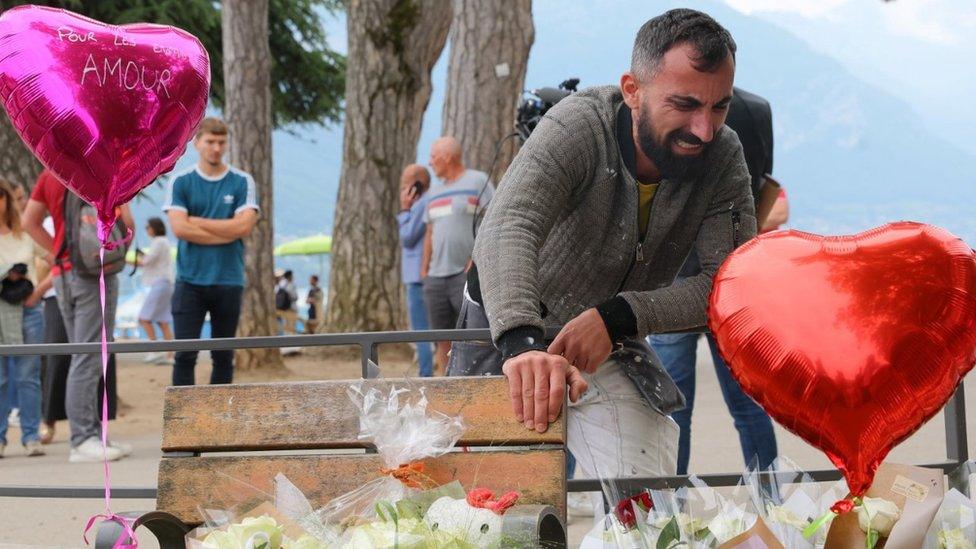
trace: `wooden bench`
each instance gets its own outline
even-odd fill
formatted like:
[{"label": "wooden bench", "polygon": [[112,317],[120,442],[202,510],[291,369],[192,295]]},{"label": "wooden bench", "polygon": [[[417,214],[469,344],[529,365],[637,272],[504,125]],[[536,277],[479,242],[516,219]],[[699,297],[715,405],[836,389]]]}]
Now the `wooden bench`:
[{"label": "wooden bench", "polygon": [[[303,491],[315,509],[380,475],[381,458],[359,439],[358,411],[347,395],[347,387],[360,380],[229,385],[167,388],[165,397],[162,448],[164,455],[158,469],[157,512],[144,514],[137,521],[155,534],[164,548],[201,521],[197,507],[230,508],[242,504],[241,495],[256,492],[240,489],[245,484],[267,494],[273,494],[273,479],[279,471]],[[565,471],[565,413],[543,435],[527,429],[513,418],[505,378],[474,377],[468,378],[381,379],[364,381],[365,387],[377,387],[386,394],[391,385],[424,388],[430,408],[450,415],[461,414],[466,428],[455,452],[425,461],[426,473],[439,484],[459,480],[466,490],[481,486],[499,492],[518,491],[530,517],[515,517],[511,520],[537,519],[538,534],[547,547],[565,545],[566,476]],[[98,541],[115,541],[111,522],[99,531]],[[543,506],[552,506],[557,513],[544,512]]]}]

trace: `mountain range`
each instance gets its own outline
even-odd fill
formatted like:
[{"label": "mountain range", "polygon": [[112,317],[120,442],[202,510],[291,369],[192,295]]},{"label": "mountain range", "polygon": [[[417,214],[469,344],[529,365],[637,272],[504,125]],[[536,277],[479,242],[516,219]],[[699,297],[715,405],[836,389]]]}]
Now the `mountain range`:
[{"label": "mountain range", "polygon": [[[790,227],[825,234],[853,233],[890,221],[908,219],[940,225],[976,246],[976,198],[973,172],[976,157],[943,137],[885,82],[863,78],[829,56],[815,51],[797,36],[765,20],[744,15],[722,3],[708,0],[693,2],[630,0],[621,1],[597,0],[584,4],[537,0],[533,6],[537,37],[531,51],[525,87],[553,86],[569,77],[580,77],[583,86],[616,83],[629,64],[633,38],[642,22],[668,8],[689,5],[707,12],[729,29],[738,44],[736,85],[765,97],[772,104],[775,136],[774,174],[786,187],[791,205]],[[331,233],[341,165],[342,125],[288,128],[274,132],[274,212],[276,242],[316,233]],[[430,144],[439,135],[446,76],[447,48],[433,72],[434,92],[426,114],[418,151],[418,161],[427,162]],[[138,216],[158,215],[163,190],[158,184],[134,207]],[[316,270],[318,260],[282,259],[282,265],[302,272]],[[345,23],[341,17],[324,21],[330,37],[345,40]],[[195,153],[190,149],[179,165],[195,163]],[[345,44],[336,41],[335,48],[343,52]]]}]

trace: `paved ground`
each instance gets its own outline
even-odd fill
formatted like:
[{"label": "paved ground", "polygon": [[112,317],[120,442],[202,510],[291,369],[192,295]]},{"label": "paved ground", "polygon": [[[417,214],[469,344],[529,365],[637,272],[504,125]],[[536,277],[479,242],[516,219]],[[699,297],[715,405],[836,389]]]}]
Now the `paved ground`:
[{"label": "paved ground", "polygon": [[[133,456],[112,465],[112,483],[117,486],[151,486],[155,484],[160,440],[161,394],[169,374],[168,368],[141,364],[136,357],[120,361],[119,392],[125,404],[120,419],[112,424],[112,434],[136,447]],[[105,510],[102,500],[75,500],[0,498],[0,546],[41,546],[82,547],[82,529],[87,517]],[[701,346],[691,468],[697,473],[724,472],[742,468],[738,440],[718,389],[707,351]],[[7,449],[7,457],[0,461],[0,485],[64,485],[97,486],[101,483],[101,464],[71,464],[67,462],[68,448],[65,436],[66,424],[61,424],[57,441],[48,447],[48,456],[26,459],[18,445]],[[938,416],[891,454],[890,461],[922,463],[940,461],[945,457],[943,417]],[[289,361],[286,379],[339,379],[355,375],[356,360],[318,360],[296,359]],[[828,467],[826,458],[792,435],[779,429],[779,452],[806,468]],[[970,454],[976,453],[976,383],[970,382],[967,389]],[[153,501],[115,500],[112,505],[114,511],[152,509]],[[381,353],[381,363],[388,364],[388,375],[402,375],[408,368],[402,360],[387,361]],[[571,526],[571,539],[579,541],[590,525],[589,521],[575,520]],[[205,376],[210,370],[202,355],[198,375]],[[19,433],[13,428],[7,437],[16,441]],[[140,547],[156,547],[145,538]],[[260,379],[246,373],[241,380]]]}]

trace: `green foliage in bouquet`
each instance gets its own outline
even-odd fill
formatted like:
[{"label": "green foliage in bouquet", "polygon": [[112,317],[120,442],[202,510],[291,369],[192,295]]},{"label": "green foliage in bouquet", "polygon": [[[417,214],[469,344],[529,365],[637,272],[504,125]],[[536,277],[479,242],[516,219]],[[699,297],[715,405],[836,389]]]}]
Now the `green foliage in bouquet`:
[{"label": "green foliage in bouquet", "polygon": [[[707,527],[698,527],[695,521],[689,520],[685,526],[685,531],[683,535],[682,530],[682,525],[679,521],[679,517],[673,516],[664,525],[659,534],[655,545],[655,549],[673,549],[689,546],[688,542],[682,540],[690,535],[696,542],[703,542],[712,538],[712,534]],[[643,526],[638,526],[638,528],[643,528]]]},{"label": "green foliage in bouquet", "polygon": [[273,518],[265,516],[244,518],[242,522],[229,525],[226,529],[211,532],[203,541],[204,547],[213,547],[217,549],[235,549],[243,546],[246,541],[260,537],[265,539],[257,543],[262,545],[267,549],[274,549],[280,547],[283,539],[283,529]]},{"label": "green foliage in bouquet", "polygon": [[656,544],[656,549],[670,549],[687,545],[686,543],[681,541],[681,531],[676,517],[672,517],[662,530]]},{"label": "green foliage in bouquet", "polygon": [[[292,124],[335,122],[341,118],[345,84],[346,58],[329,47],[321,18],[322,13],[333,14],[345,8],[342,0],[269,0],[269,43],[272,59],[272,101],[274,126],[280,127]],[[176,26],[189,32],[200,39],[209,54],[211,62],[211,99],[216,107],[223,108],[224,92],[220,2],[209,0],[0,0],[0,8],[5,9],[24,4],[44,5],[70,10],[106,23],[123,24],[142,22]]]},{"label": "green foliage in bouquet", "polygon": [[343,547],[358,549],[374,548],[379,549],[474,549],[470,546],[449,533],[432,529],[420,518],[410,518],[401,516],[396,506],[386,501],[376,503],[375,510],[379,519],[368,523],[357,525],[344,534]]}]

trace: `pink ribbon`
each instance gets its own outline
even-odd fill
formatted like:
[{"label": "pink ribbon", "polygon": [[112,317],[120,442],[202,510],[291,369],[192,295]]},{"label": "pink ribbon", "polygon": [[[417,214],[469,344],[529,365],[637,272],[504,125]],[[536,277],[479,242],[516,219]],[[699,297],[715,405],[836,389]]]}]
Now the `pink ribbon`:
[{"label": "pink ribbon", "polygon": [[[104,521],[111,521],[119,523],[123,528],[123,532],[113,545],[113,549],[137,549],[138,545],[130,519],[114,514],[98,514],[89,518],[83,536],[85,543],[88,544],[87,535],[89,531],[93,526],[96,520],[101,519]],[[128,544],[125,540],[129,540]]]},{"label": "pink ribbon", "polygon": [[84,542],[88,545],[87,534],[97,520],[110,521],[118,523],[123,527],[123,531],[113,545],[113,549],[137,549],[138,543],[130,520],[112,512],[110,507],[111,499],[111,485],[109,461],[107,457],[108,437],[108,415],[107,370],[108,366],[107,329],[105,320],[106,300],[106,290],[104,270],[104,254],[106,249],[113,249],[128,242],[132,237],[132,230],[128,228],[126,236],[116,241],[108,241],[114,221],[114,214],[112,219],[107,223],[102,221],[100,215],[97,227],[102,245],[100,249],[100,263],[102,267],[100,272],[99,281],[100,301],[102,317],[101,338],[101,358],[104,384],[103,385],[101,425],[101,439],[103,450],[103,477],[104,483],[105,513],[90,517],[83,534]]}]

